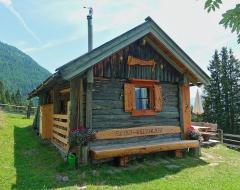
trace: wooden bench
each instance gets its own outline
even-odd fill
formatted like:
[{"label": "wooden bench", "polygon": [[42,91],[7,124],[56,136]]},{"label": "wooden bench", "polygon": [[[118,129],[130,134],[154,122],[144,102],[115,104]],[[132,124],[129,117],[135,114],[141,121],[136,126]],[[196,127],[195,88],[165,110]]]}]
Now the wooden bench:
[{"label": "wooden bench", "polygon": [[[145,141],[141,140],[134,142],[123,144],[110,144],[102,146],[96,146],[90,147],[90,155],[93,160],[97,160],[107,158],[120,158],[120,165],[127,166],[127,159],[129,155],[133,155],[151,153],[159,152],[164,151],[171,151],[176,150],[176,156],[181,157],[181,150],[190,148],[191,149],[199,149],[199,141],[195,140],[177,140],[171,141],[171,138],[166,142],[160,138],[158,139],[154,138],[154,140]],[[119,129],[115,129],[100,131],[96,133],[96,140],[102,140],[121,139],[135,137],[154,136],[158,135],[175,134],[180,134],[180,127],[176,126],[149,126],[145,127],[140,127]]]},{"label": "wooden bench", "polygon": [[223,132],[220,128],[219,130],[217,124],[210,123],[204,122],[192,122],[192,126],[197,126],[209,128],[207,130],[203,131],[199,131],[202,136],[204,140],[204,141],[208,141],[211,138],[217,140],[218,140],[222,143],[223,136]]}]

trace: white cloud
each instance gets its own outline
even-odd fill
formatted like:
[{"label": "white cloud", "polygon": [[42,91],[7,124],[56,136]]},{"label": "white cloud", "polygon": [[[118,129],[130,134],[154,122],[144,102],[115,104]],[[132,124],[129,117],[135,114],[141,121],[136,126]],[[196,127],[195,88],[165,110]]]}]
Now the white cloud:
[{"label": "white cloud", "polygon": [[11,0],[0,0],[0,3],[4,5],[14,16],[18,19],[24,28],[34,39],[40,43],[41,43],[41,41],[37,36],[29,27],[26,23],[22,16],[21,16],[17,10],[13,7],[12,2]]},{"label": "white cloud", "polygon": [[11,0],[0,0],[0,4],[1,2],[4,6],[8,7],[12,5],[12,4]]},{"label": "white cloud", "polygon": [[29,53],[39,51],[50,48],[52,48],[63,45],[64,44],[69,43],[73,41],[78,40],[79,38],[78,36],[74,36],[72,37],[67,39],[59,40],[50,41],[46,43],[42,43],[41,45],[34,47],[26,47],[26,44],[19,44],[15,46],[17,46],[23,51],[26,53]]}]

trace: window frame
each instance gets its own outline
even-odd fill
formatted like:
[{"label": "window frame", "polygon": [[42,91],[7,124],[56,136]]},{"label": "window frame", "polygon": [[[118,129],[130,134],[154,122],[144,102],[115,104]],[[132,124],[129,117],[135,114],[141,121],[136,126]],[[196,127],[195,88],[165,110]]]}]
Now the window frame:
[{"label": "window frame", "polygon": [[133,100],[135,103],[136,105],[136,100],[135,89],[136,87],[143,88],[148,88],[149,90],[149,99],[150,109],[147,109],[137,110],[135,105],[135,107],[132,111],[132,116],[152,116],[156,115],[156,112],[154,108],[155,106],[154,86],[155,85],[159,82],[155,80],[151,80],[135,79],[129,79],[130,83],[132,84],[134,89],[133,90],[134,93]]}]

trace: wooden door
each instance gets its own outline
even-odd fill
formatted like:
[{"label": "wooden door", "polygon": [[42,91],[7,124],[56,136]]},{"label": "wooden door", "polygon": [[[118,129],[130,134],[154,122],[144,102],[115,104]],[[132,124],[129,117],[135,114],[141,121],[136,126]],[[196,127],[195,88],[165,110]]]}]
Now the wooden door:
[{"label": "wooden door", "polygon": [[53,104],[48,104],[46,105],[42,105],[40,108],[40,129],[39,131],[42,138],[43,139],[50,139],[52,136],[53,117]]}]

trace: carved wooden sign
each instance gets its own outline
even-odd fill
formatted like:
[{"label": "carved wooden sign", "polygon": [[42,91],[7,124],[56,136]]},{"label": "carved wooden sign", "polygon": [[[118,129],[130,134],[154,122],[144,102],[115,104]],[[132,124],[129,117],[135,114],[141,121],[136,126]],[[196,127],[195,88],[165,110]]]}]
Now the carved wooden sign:
[{"label": "carved wooden sign", "polygon": [[95,139],[113,139],[126,138],[143,136],[147,136],[163,134],[173,134],[180,133],[180,127],[178,126],[149,126],[145,127],[141,127],[127,128],[117,129],[105,130],[97,132],[95,137],[97,138]]}]

